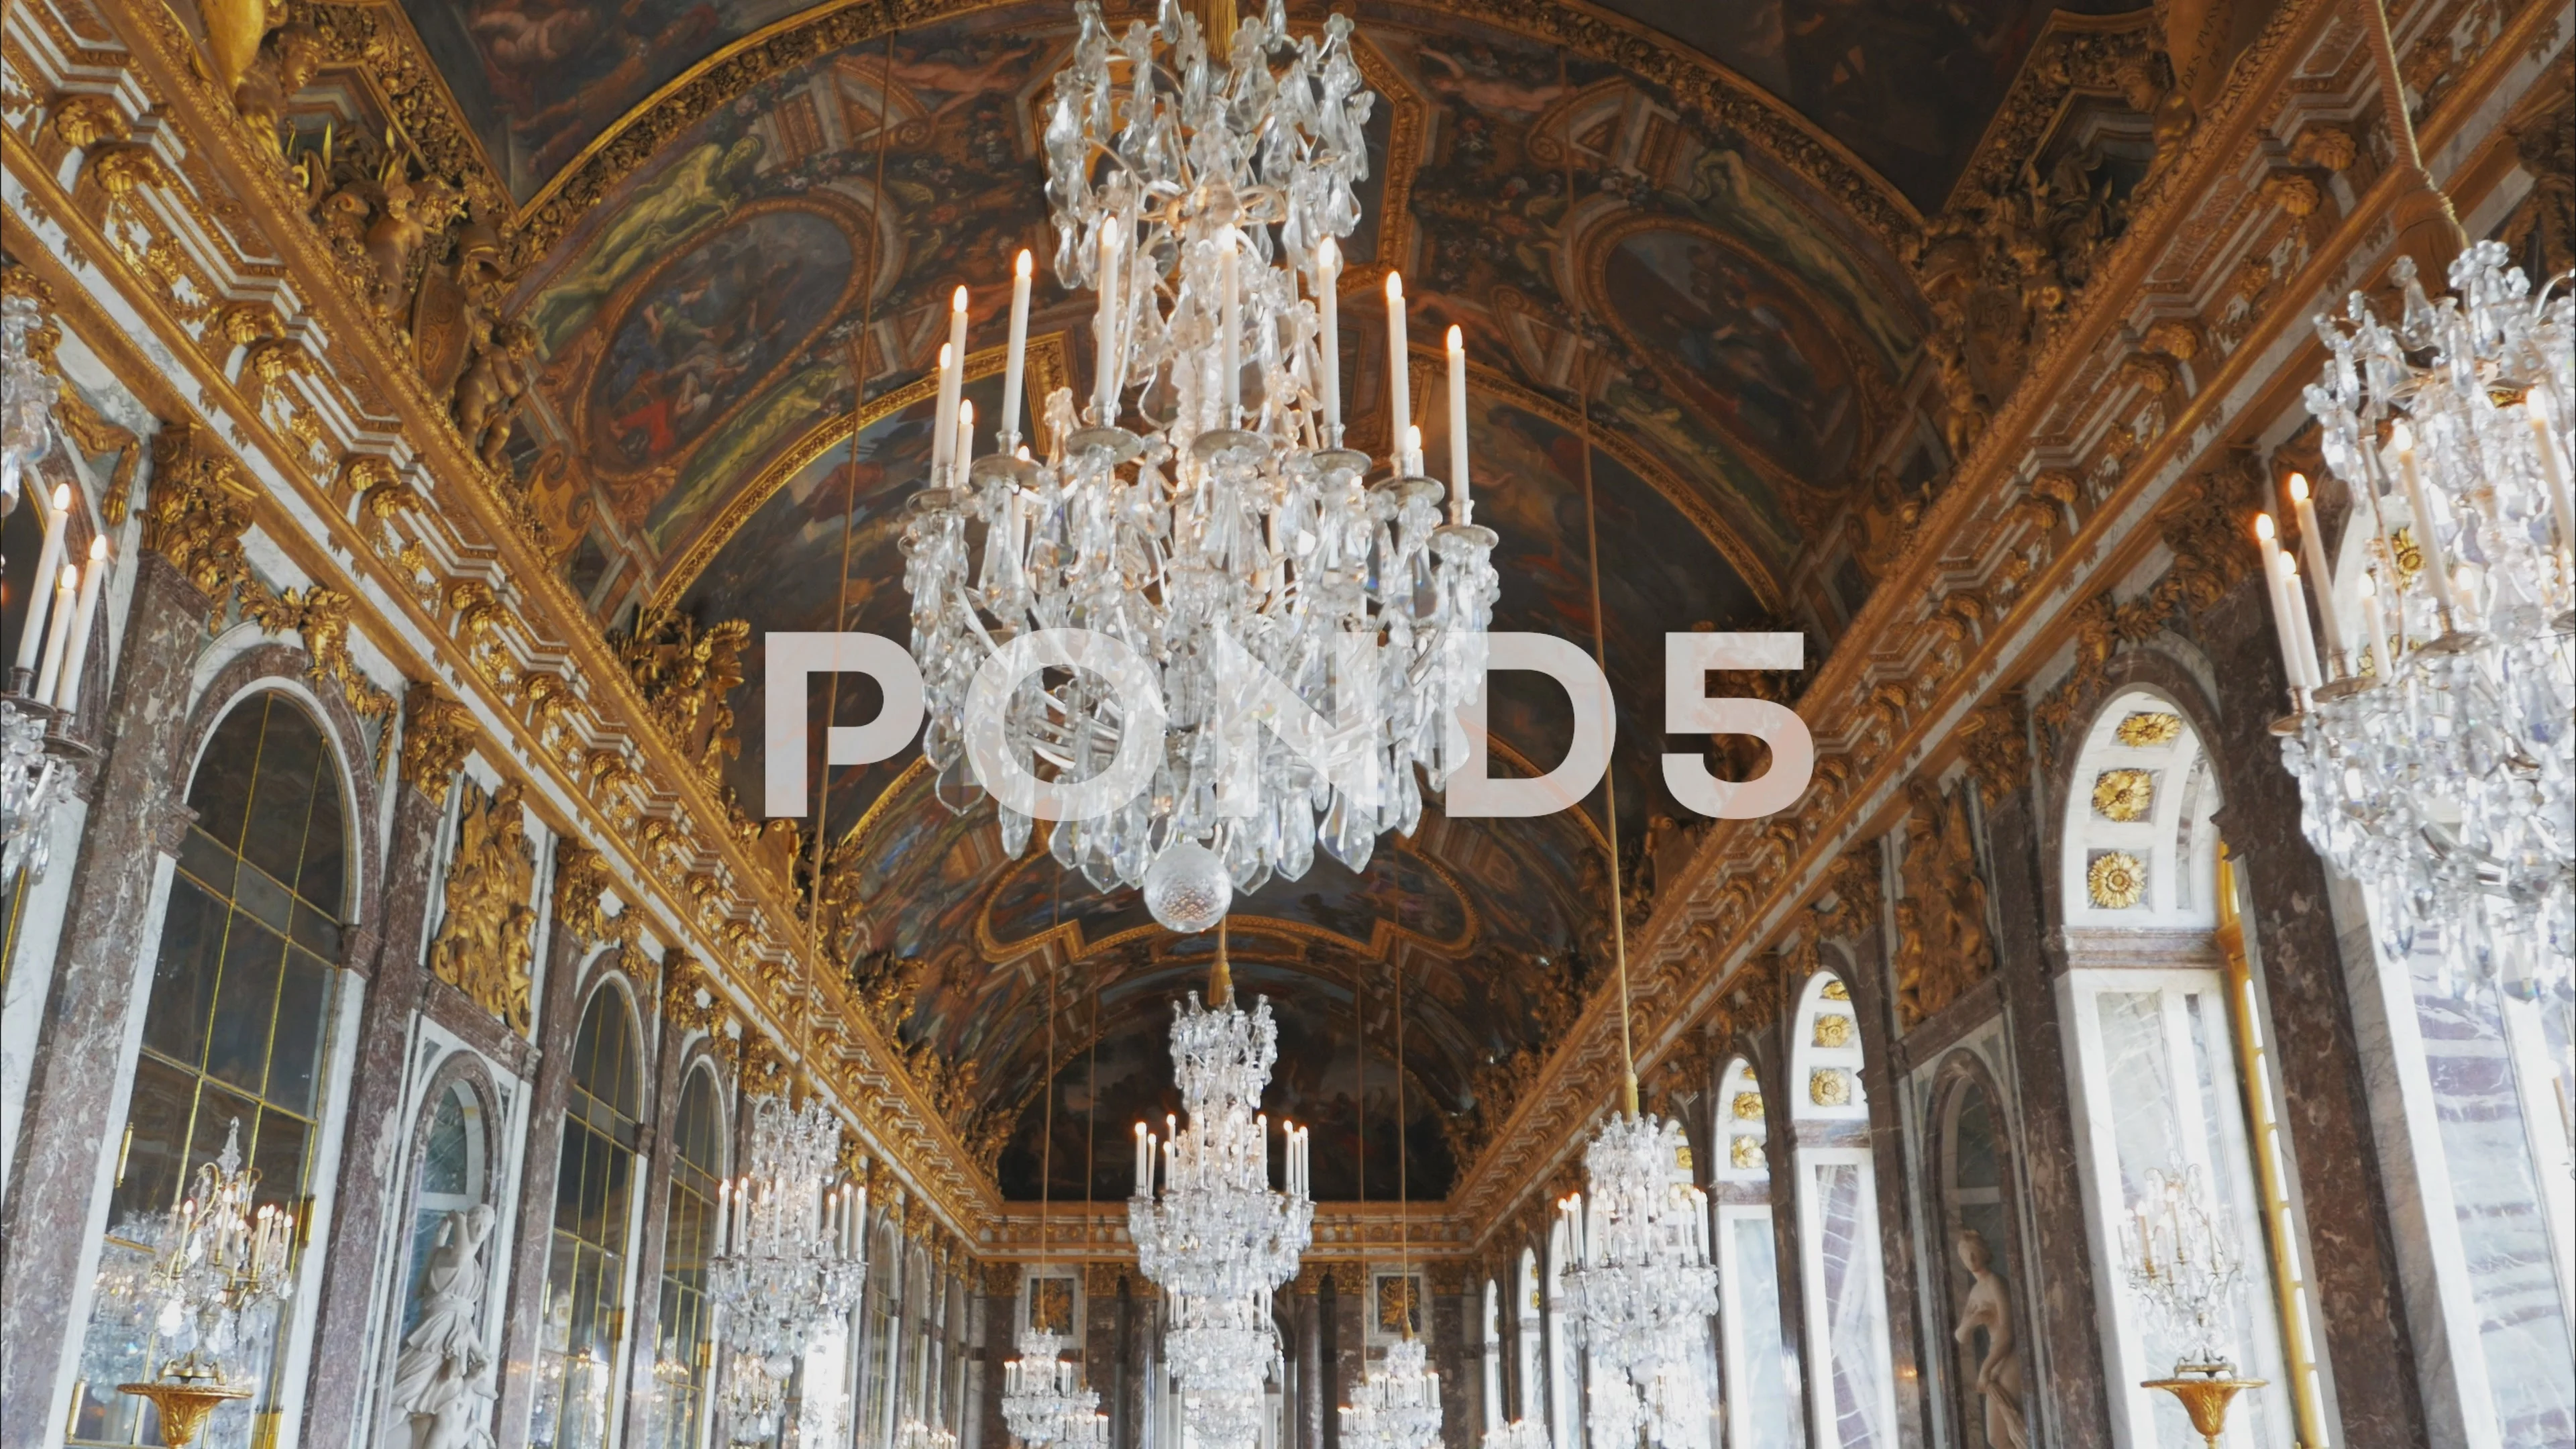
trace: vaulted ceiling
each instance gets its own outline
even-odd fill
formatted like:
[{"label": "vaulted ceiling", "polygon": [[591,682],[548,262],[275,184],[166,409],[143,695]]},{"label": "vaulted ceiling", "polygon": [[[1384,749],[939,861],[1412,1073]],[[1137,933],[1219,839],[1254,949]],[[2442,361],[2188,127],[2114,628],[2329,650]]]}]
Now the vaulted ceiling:
[{"label": "vaulted ceiling", "polygon": [[[1899,253],[1956,180],[2049,11],[2026,0],[1768,0],[1764,3],[1369,0],[1354,7],[1376,110],[1364,225],[1347,249],[1354,295],[1403,268],[1421,340],[1459,324],[1474,356],[1479,519],[1501,533],[1498,625],[1592,641],[1596,522],[1603,635],[1621,722],[1618,819],[1631,852],[1656,816],[1680,815],[1661,785],[1662,634],[1697,626],[1802,628],[1814,663],[1868,588],[1846,541],[1854,496],[1874,477],[1917,482],[1943,462],[1920,403],[1924,306]],[[1074,31],[1068,0],[890,6],[758,0],[404,0],[406,20],[506,194],[540,375],[509,451],[565,575],[611,629],[655,609],[752,626],[736,711],[757,717],[763,632],[844,628],[908,638],[896,519],[927,468],[930,366],[952,286],[974,292],[973,392],[993,393],[1011,254],[1051,251],[1033,121]],[[1126,1125],[1167,1109],[1162,1041],[1172,1002],[1203,974],[1213,943],[1154,929],[1130,890],[1097,891],[1043,853],[1007,859],[988,805],[964,802],[912,756],[832,776],[820,821],[861,905],[847,940],[878,994],[973,1138],[995,1147],[1006,1194],[1079,1194],[1094,1131],[1100,1195],[1117,1196]],[[1283,1023],[1277,1109],[1321,1127],[1320,1194],[1390,1196],[1396,1184],[1395,993],[1402,983],[1409,1189],[1440,1194],[1479,1096],[1566,1021],[1603,952],[1610,888],[1600,794],[1581,811],[1533,821],[1426,820],[1355,874],[1328,859],[1238,905],[1231,944],[1239,983],[1271,996]],[[1550,687],[1503,675],[1494,725],[1504,753],[1545,767],[1561,755],[1571,719]],[[1089,305],[1042,271],[1030,334],[1040,387],[1083,377]],[[1380,398],[1383,349],[1351,306],[1346,394]],[[877,702],[858,680],[816,692],[815,718],[864,723]],[[757,730],[729,773],[744,802],[760,798]],[[1383,450],[1384,412],[1362,407],[1354,441]]]}]

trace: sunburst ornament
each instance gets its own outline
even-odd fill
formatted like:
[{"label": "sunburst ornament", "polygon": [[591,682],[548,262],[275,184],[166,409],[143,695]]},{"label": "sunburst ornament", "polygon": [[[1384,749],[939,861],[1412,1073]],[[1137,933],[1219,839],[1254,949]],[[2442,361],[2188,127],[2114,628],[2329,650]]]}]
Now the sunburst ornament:
[{"label": "sunburst ornament", "polygon": [[2134,768],[2116,768],[2102,771],[2097,777],[2092,794],[2093,808],[2103,819],[2120,823],[2131,823],[2147,819],[2153,810],[2154,776],[2151,771]]},{"label": "sunburst ornament", "polygon": [[2171,744],[2180,736],[2182,721],[2177,714],[2161,711],[2140,711],[2125,716],[2115,728],[2115,736],[2120,744],[2133,748],[2155,748]]},{"label": "sunburst ornament", "polygon": [[2147,882],[2146,865],[2135,856],[2127,852],[2113,851],[2096,856],[2089,865],[2086,878],[2089,900],[2096,909],[2123,910],[2136,907],[2144,899]]}]

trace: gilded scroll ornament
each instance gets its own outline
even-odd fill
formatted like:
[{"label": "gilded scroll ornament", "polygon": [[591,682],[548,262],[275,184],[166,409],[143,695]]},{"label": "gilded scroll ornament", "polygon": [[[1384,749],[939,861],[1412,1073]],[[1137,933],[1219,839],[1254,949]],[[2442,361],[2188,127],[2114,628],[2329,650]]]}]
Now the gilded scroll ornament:
[{"label": "gilded scroll ornament", "polygon": [[122,527],[128,514],[132,481],[144,448],[134,433],[107,421],[68,382],[60,387],[53,418],[70,442],[87,456],[113,455],[109,478],[102,495],[101,513],[103,521],[110,530]]},{"label": "gilded scroll ornament", "polygon": [[525,833],[521,787],[514,782],[489,795],[469,780],[460,810],[455,849],[445,878],[443,923],[431,957],[432,972],[524,1037],[531,1026],[532,934],[538,916],[531,903],[535,871],[535,855]]},{"label": "gilded scroll ornament", "polygon": [[553,892],[554,921],[584,942],[597,942],[621,937],[614,919],[604,910],[603,897],[613,883],[598,852],[586,845],[568,840],[561,845],[557,853]]},{"label": "gilded scroll ornament", "polygon": [[632,630],[610,641],[666,736],[710,781],[719,777],[726,764],[741,752],[728,696],[743,680],[740,652],[750,638],[748,621],[728,620],[701,629],[694,619],[669,611],[649,611],[638,618]]},{"label": "gilded scroll ornament", "polygon": [[367,676],[350,651],[351,598],[340,591],[317,585],[276,594],[260,586],[242,589],[243,614],[269,633],[293,631],[301,635],[309,661],[305,677],[318,684],[336,687],[343,700],[377,731],[377,770],[382,770],[392,738],[391,723],[399,704],[392,693]]},{"label": "gilded scroll ornament", "polygon": [[434,803],[444,805],[456,774],[475,745],[478,730],[473,712],[460,703],[441,697],[433,685],[415,680],[406,693],[400,761],[402,778]]},{"label": "gilded scroll ornament", "polygon": [[2127,714],[2115,727],[2115,738],[2123,745],[2134,748],[2158,748],[2172,744],[2180,736],[2182,721],[2178,714],[2160,711],[2141,711]]},{"label": "gilded scroll ornament", "polygon": [[2027,782],[2030,756],[2021,698],[2017,692],[1972,713],[1962,726],[1966,764],[1984,799],[1991,804]]},{"label": "gilded scroll ornament", "polygon": [[166,422],[152,439],[153,472],[142,531],[142,546],[162,555],[202,592],[219,603],[251,576],[240,539],[250,526],[249,501],[258,495],[229,457],[212,447],[203,430],[191,421]]},{"label": "gilded scroll ornament", "polygon": [[2124,767],[2102,771],[2097,777],[2092,792],[2092,805],[2097,815],[2106,820],[2122,823],[2131,823],[2147,819],[2153,811],[2154,775],[2150,770]]},{"label": "gilded scroll ornament", "polygon": [[1912,810],[1908,818],[1902,871],[1906,896],[1897,904],[1898,935],[1895,959],[1900,1016],[1907,1029],[1944,1007],[1994,968],[1993,944],[1986,924],[1987,894],[1977,864],[1964,789],[1944,798],[1919,778],[1911,783]]},{"label": "gilded scroll ornament", "polygon": [[2112,851],[2096,855],[2088,865],[2086,877],[2088,894],[2091,903],[2096,909],[2123,910],[2136,907],[2144,898],[2146,887],[2146,866],[2139,858],[2126,852]]}]

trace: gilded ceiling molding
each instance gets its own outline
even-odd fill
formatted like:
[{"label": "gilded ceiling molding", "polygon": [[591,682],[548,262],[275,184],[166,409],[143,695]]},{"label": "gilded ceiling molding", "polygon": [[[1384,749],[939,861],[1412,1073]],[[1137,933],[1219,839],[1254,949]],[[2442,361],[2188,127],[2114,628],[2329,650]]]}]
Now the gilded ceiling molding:
[{"label": "gilded ceiling molding", "polygon": [[[156,118],[154,149],[185,133],[193,142],[181,163],[166,163],[156,148],[124,188],[92,187],[79,200],[62,194],[58,177],[91,167],[66,152],[50,167],[30,157],[28,134],[57,135],[41,105],[0,136],[11,174],[25,183],[8,204],[50,266],[68,266],[81,286],[120,293],[169,352],[156,360],[116,351],[155,394],[185,387],[224,416],[228,436],[277,467],[255,483],[186,427],[157,437],[157,514],[146,511],[146,540],[201,585],[226,593],[248,574],[238,543],[271,487],[288,489],[327,520],[325,539],[286,527],[278,541],[335,592],[345,574],[380,582],[391,618],[380,632],[372,591],[348,590],[362,626],[405,663],[409,631],[425,631],[431,655],[406,668],[451,668],[470,690],[486,691],[502,719],[498,748],[627,858],[653,909],[722,951],[730,993],[756,1013],[782,1022],[834,1003],[837,982],[813,982],[800,957],[794,907],[767,878],[626,685],[593,626],[557,579],[525,558],[526,538],[509,494],[471,459],[442,398],[423,383],[401,338],[334,258],[329,237],[307,219],[297,180],[206,81],[196,43],[155,7],[127,35],[129,50],[37,41],[11,60],[68,52],[99,63]],[[949,1148],[946,1132],[907,1080],[892,1091],[850,1091],[844,1098],[866,1131],[926,1163],[942,1215],[972,1223],[987,1211],[993,1188]],[[311,309],[278,314],[278,328],[320,349],[292,388],[276,388],[254,409],[233,374],[244,348],[220,312],[258,295]],[[381,466],[352,463],[360,431],[409,444]],[[10,10],[8,27],[56,25],[51,11]],[[62,80],[37,65],[28,78],[42,97]],[[275,252],[244,253],[243,236],[260,236]],[[516,709],[523,698],[539,723],[522,730]],[[403,506],[372,509],[379,495],[406,495]],[[578,699],[564,696],[566,678],[584,681]]]},{"label": "gilded ceiling molding", "polygon": [[[2012,628],[2017,616],[2117,579],[2160,544],[2178,554],[2177,567],[2160,586],[2176,611],[2248,563],[2223,501],[2199,486],[2170,493],[2168,466],[2202,447],[2243,409],[2248,426],[2295,402],[2294,389],[2255,398],[2243,385],[2255,364],[2294,376],[2318,350],[2311,341],[2286,361],[2262,355],[2269,341],[2298,331],[2300,307],[2274,307],[2248,323],[2237,345],[2197,366],[2189,386],[2164,399],[2152,432],[2108,429],[2108,467],[2066,507],[2074,526],[2032,541],[2033,518],[1997,529],[1995,503],[2016,491],[2043,416],[2053,433],[2101,436],[2101,421],[2137,411],[2141,390],[2089,380],[2103,340],[2150,305],[2146,277],[2181,242],[2246,203],[2278,208],[2277,198],[2240,202],[2245,156],[2273,143],[2262,131],[2277,115],[2253,98],[2282,93],[2335,17],[2326,0],[2287,0],[2231,71],[2225,91],[2158,173],[2098,283],[2054,336],[1929,515],[1803,697],[1819,741],[1852,740],[1849,785],[1831,807],[1811,811],[1803,849],[1783,868],[1755,871],[1744,858],[1748,827],[1724,827],[1639,933],[1631,963],[1651,979],[1673,961],[1705,949],[1695,934],[1710,920],[1743,945],[1702,966],[1677,994],[1639,1014],[1639,1062],[1650,1065],[1711,1004],[1735,990],[1752,944],[1788,926],[1798,902],[1823,890],[1820,863],[1902,803],[1901,779],[1921,765],[1913,746],[1962,708],[1969,683],[1986,690],[2044,666],[2069,633],[2098,635],[2086,654],[2117,646],[2102,601],[2037,632]],[[1614,1012],[1596,995],[1532,1089],[1542,1108],[1521,1112],[1463,1175],[1450,1207],[1477,1223],[1501,1222],[1550,1164],[1570,1161],[1617,1072]],[[2019,586],[1994,600],[1996,620],[1977,643],[1906,691],[1910,704],[1874,732],[1861,726],[1876,684],[1914,651],[1907,643],[1948,590],[1933,585],[1933,572],[1955,573],[1966,549],[1981,573],[2027,545],[2031,561]],[[2371,240],[2384,186],[2375,185],[2305,253],[2283,296],[2308,298],[2348,277],[2385,242]],[[2472,66],[2489,85],[2536,42],[2544,11],[2532,6],[2511,21]],[[2474,117],[2458,106],[2439,109],[2424,127],[2430,147],[2454,140]],[[2186,259],[2200,276],[2235,266],[2238,250],[2194,244]],[[2159,523],[2112,538],[2113,526],[2153,500]],[[2353,87],[2330,93],[2365,111],[2372,100]]]}]

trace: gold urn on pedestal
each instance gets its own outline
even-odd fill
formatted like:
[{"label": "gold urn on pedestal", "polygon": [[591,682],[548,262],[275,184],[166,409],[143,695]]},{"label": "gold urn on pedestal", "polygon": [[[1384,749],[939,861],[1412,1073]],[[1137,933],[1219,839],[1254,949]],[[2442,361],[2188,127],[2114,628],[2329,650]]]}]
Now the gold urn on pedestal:
[{"label": "gold urn on pedestal", "polygon": [[174,1449],[194,1442],[214,1409],[225,1403],[250,1397],[253,1388],[246,1384],[227,1383],[218,1369],[191,1356],[187,1360],[170,1364],[158,1380],[120,1384],[118,1391],[149,1400],[158,1412],[161,1443]]},{"label": "gold urn on pedestal", "polygon": [[2233,1398],[2242,1391],[2263,1387],[2268,1380],[2235,1378],[2233,1364],[2222,1362],[2199,1364],[2177,1364],[2174,1377],[2144,1381],[2141,1386],[2170,1392],[2181,1402],[2193,1428],[2212,1449],[2219,1445]]}]

